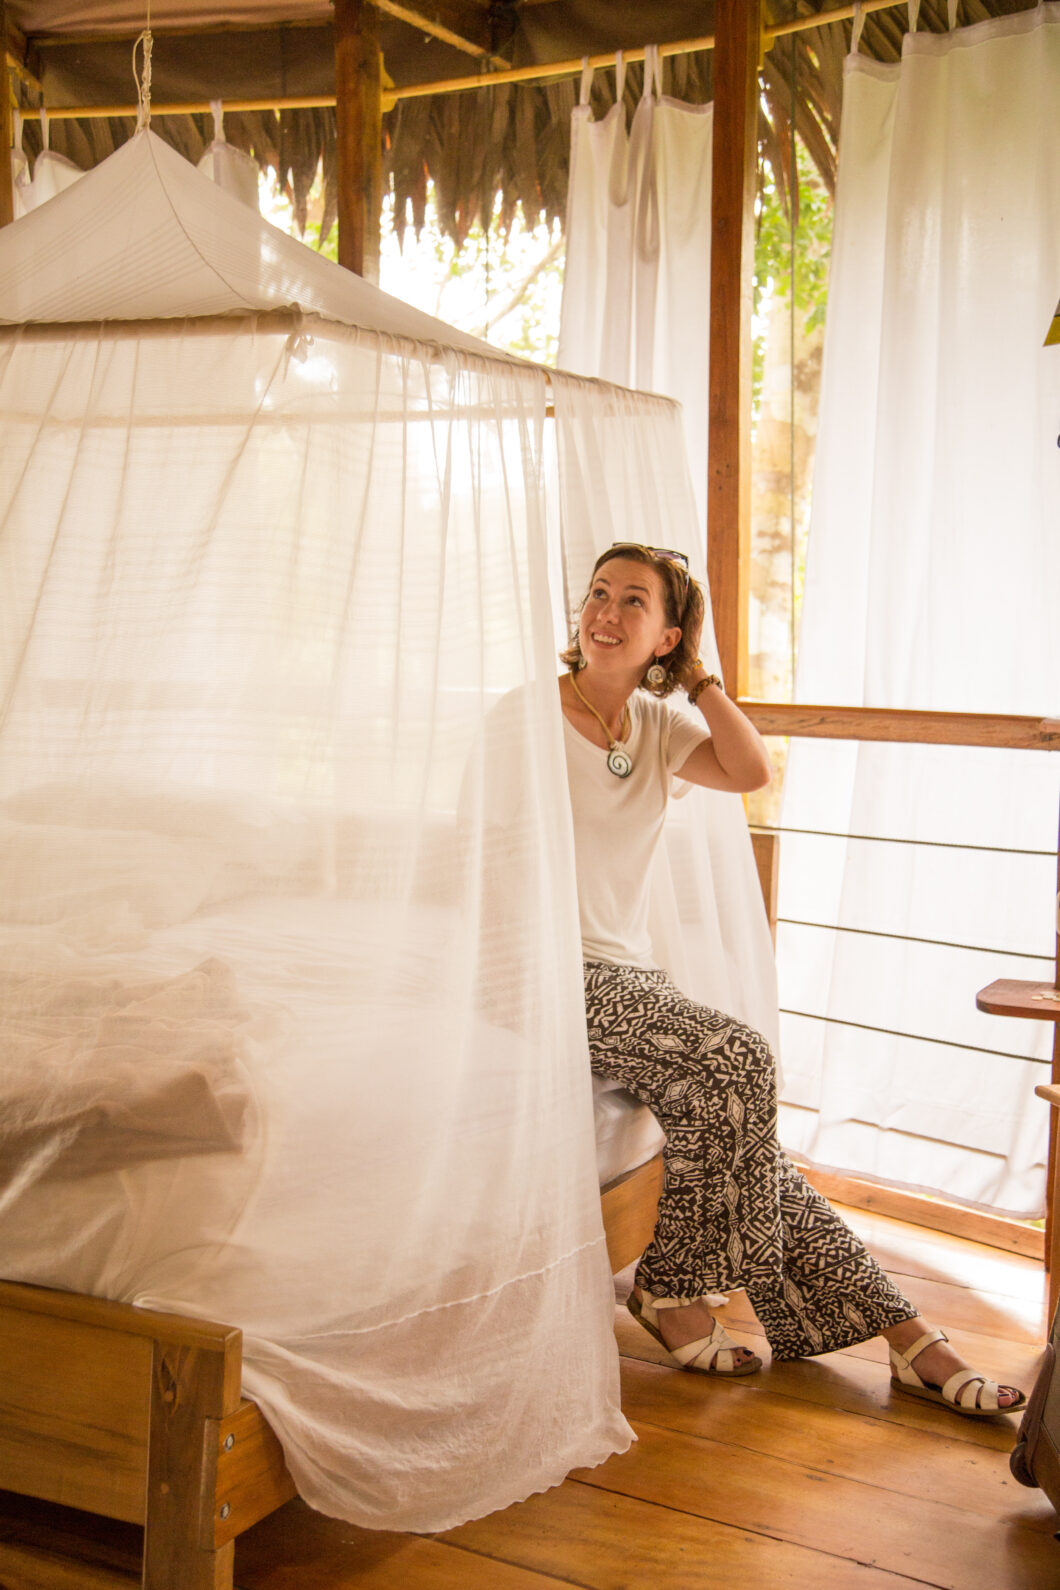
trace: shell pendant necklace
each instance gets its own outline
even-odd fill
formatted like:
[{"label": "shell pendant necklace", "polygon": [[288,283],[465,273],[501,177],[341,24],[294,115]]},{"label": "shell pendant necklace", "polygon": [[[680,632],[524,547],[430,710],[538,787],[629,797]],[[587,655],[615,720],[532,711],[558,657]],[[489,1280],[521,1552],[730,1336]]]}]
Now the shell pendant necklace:
[{"label": "shell pendant necklace", "polygon": [[[606,721],[585,697],[577,684],[575,675],[572,671],[569,676],[573,690],[582,703],[598,722],[607,740],[608,745],[607,768],[615,776],[622,779],[627,778],[633,770],[633,763],[629,754],[619,742],[612,737]],[[620,734],[624,737],[630,732],[630,717],[628,703],[624,709]]]}]

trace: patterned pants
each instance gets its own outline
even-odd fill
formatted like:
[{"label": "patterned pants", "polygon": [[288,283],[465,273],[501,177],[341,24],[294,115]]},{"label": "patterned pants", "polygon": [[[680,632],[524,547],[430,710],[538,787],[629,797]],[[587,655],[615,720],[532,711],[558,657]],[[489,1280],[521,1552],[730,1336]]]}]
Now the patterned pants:
[{"label": "patterned pants", "polygon": [[665,1182],[653,1238],[637,1269],[636,1283],[652,1295],[684,1298],[745,1288],[766,1333],[774,1358],[789,1359],[832,1351],[868,1339],[917,1313],[824,1198],[814,1191],[778,1146],[774,1061],[765,1039],[746,1025],[687,999],[661,971],[588,962],[585,967],[586,1010],[593,1072],[615,1080],[651,1108],[665,1131]]}]

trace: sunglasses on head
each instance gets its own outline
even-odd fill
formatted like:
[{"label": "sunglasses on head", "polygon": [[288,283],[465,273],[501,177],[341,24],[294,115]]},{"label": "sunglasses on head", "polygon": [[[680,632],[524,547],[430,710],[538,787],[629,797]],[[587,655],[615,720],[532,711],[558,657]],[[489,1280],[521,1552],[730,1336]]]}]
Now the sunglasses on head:
[{"label": "sunglasses on head", "polygon": [[686,585],[689,578],[689,561],[687,555],[680,551],[629,542],[618,542],[611,545],[608,552],[620,552],[624,550],[630,550],[650,554],[653,558],[664,560],[673,563],[685,575]]}]

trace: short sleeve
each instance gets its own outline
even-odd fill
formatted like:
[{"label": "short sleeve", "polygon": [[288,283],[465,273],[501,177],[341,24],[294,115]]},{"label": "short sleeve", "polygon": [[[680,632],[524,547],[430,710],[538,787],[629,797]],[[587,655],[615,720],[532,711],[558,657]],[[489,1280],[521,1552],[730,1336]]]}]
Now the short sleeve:
[{"label": "short sleeve", "polygon": [[670,707],[668,711],[667,732],[664,755],[667,771],[672,774],[685,763],[688,757],[697,746],[710,738],[709,730],[701,717],[694,718],[679,709]]}]

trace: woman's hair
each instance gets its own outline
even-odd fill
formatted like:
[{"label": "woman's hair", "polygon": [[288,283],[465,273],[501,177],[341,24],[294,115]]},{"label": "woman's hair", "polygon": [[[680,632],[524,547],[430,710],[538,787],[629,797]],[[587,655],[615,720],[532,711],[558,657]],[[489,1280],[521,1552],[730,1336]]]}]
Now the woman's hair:
[{"label": "woman's hair", "polygon": [[[656,571],[662,591],[667,625],[681,628],[681,639],[673,651],[657,659],[668,672],[662,685],[652,686],[642,677],[639,685],[653,695],[664,697],[681,687],[698,656],[705,606],[702,589],[683,564],[646,546],[622,543],[613,546],[599,556],[594,565],[589,586],[603,565],[617,558],[639,562]],[[583,663],[578,633],[578,620],[586,599],[584,598],[572,622],[573,634],[569,645],[560,655],[560,660],[573,672]]]}]

